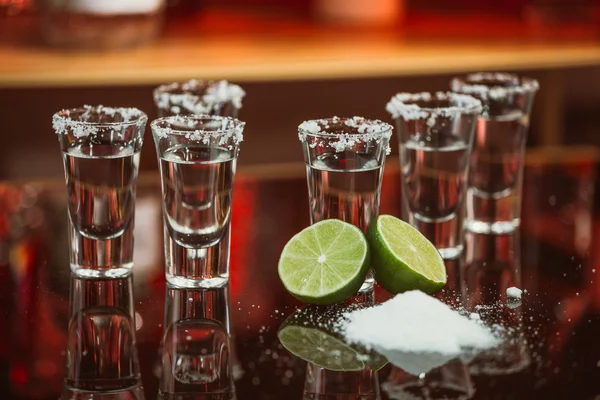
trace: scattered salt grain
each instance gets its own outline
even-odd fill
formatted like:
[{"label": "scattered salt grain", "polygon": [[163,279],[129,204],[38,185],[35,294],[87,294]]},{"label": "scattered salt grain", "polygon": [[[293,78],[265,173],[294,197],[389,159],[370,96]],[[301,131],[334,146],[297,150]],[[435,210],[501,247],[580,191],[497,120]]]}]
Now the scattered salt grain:
[{"label": "scattered salt grain", "polygon": [[470,319],[473,320],[481,320],[481,318],[479,314],[475,313],[471,313],[469,316]]},{"label": "scattered salt grain", "polygon": [[516,287],[511,287],[506,289],[506,293],[510,298],[517,299],[521,299],[523,291],[520,289]]}]

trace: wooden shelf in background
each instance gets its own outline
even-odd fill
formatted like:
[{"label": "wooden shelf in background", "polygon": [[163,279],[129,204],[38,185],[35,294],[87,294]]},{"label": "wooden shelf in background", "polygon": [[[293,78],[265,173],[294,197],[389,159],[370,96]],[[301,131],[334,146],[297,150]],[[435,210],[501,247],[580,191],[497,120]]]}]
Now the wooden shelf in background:
[{"label": "wooden shelf in background", "polygon": [[[109,85],[153,85],[164,82],[194,78],[215,79],[224,78],[236,81],[268,81],[405,76],[459,73],[482,70],[519,70],[538,69],[545,70],[600,65],[600,46],[589,40],[553,41],[531,41],[514,38],[472,41],[462,39],[432,40],[413,40],[399,32],[368,32],[315,28],[308,24],[295,22],[286,31],[284,22],[278,22],[279,31],[271,32],[266,29],[250,29],[245,34],[239,30],[211,32],[204,27],[200,33],[168,32],[153,43],[136,49],[114,52],[66,52],[38,46],[25,46],[12,43],[0,43],[0,88],[53,87]],[[252,26],[261,26],[260,21],[255,18]]]}]

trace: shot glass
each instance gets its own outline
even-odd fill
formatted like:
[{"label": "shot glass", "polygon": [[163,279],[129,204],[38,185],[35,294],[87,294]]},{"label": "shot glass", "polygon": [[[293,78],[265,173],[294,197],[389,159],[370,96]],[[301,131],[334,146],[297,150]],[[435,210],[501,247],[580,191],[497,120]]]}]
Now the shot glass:
[{"label": "shot glass", "polygon": [[[378,216],[379,210],[381,186],[386,156],[389,152],[389,142],[393,128],[389,124],[376,120],[371,120],[360,117],[346,118],[333,117],[328,119],[309,120],[299,125],[299,138],[302,144],[307,173],[310,214],[311,224],[327,219],[336,218],[352,224],[366,232],[371,222]],[[373,276],[370,271],[360,290],[362,292],[373,287]]]},{"label": "shot glass", "polygon": [[444,259],[453,260],[459,257],[463,249],[462,230],[462,217],[467,174],[474,130],[477,119],[482,110],[480,101],[470,96],[453,93],[400,93],[394,96],[387,105],[387,110],[395,121],[399,134],[400,160],[402,175],[402,218],[423,233],[436,247]]},{"label": "shot glass", "polygon": [[510,233],[520,225],[522,182],[523,176],[524,156],[531,110],[535,95],[539,88],[538,82],[533,79],[505,73],[475,73],[462,78],[454,78],[450,84],[453,91],[471,95],[481,100],[485,107],[477,123],[476,137],[470,162],[466,206],[466,219],[465,226],[467,230],[479,233]]},{"label": "shot glass", "polygon": [[245,123],[233,118],[206,115],[160,117],[151,124],[161,172],[163,217],[165,230],[165,249],[166,277],[169,284],[178,287],[212,288],[222,286],[228,282],[229,266],[229,244],[232,194],[236,163]]},{"label": "shot glass", "polygon": [[144,399],[136,341],[136,330],[132,275],[123,278],[107,279],[82,278],[71,275],[68,336],[68,345],[66,353],[67,365],[61,399],[66,400],[79,399],[83,400]]},{"label": "shot glass", "polygon": [[236,398],[233,377],[233,354],[230,327],[228,287],[224,286],[216,289],[186,289],[167,287],[165,303],[165,329],[161,345],[161,367],[159,389],[159,399],[211,398],[225,400]]},{"label": "shot glass", "polygon": [[53,116],[53,126],[57,134],[63,155],[68,202],[69,236],[71,245],[70,264],[72,272],[77,276],[98,278],[127,276],[133,267],[133,240],[136,187],[140,154],[147,117],[145,113],[135,108],[118,108],[98,106],[85,106],[81,108],[60,111]]},{"label": "shot glass", "polygon": [[153,93],[155,103],[160,117],[175,115],[205,114],[237,117],[238,112],[242,105],[242,100],[245,95],[244,91],[240,86],[228,82],[224,80],[218,81],[210,81],[190,80],[186,82],[175,82],[162,85],[156,88]]}]

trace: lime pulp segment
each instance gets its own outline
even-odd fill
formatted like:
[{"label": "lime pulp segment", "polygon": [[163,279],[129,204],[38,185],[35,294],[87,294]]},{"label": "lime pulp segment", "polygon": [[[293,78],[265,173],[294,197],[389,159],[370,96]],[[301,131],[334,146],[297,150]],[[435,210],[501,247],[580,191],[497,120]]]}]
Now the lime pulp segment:
[{"label": "lime pulp segment", "polygon": [[382,238],[395,257],[405,263],[408,267],[434,282],[446,282],[446,273],[443,261],[439,253],[433,244],[415,228],[409,224],[399,219],[389,215],[381,215],[378,220],[377,227]]},{"label": "lime pulp segment", "polygon": [[287,243],[282,252],[278,266],[279,275],[286,289],[294,296],[305,301],[320,304],[329,304],[345,300],[355,294],[364,280],[370,261],[368,244],[364,235],[358,228],[341,220],[329,219],[314,224],[297,234]]}]

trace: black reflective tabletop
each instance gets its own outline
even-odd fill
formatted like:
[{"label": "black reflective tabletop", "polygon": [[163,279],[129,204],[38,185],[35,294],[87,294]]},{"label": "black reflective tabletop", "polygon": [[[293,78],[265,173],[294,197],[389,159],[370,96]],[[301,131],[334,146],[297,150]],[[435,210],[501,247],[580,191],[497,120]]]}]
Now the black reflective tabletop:
[{"label": "black reflective tabletop", "polygon": [[[449,283],[436,297],[468,311],[477,310],[483,319],[506,327],[513,335],[499,347],[466,360],[450,359],[420,377],[411,374],[411,365],[428,362],[429,354],[412,354],[411,364],[403,359],[390,363],[376,354],[349,364],[340,358],[348,348],[341,337],[326,329],[325,324],[310,325],[292,314],[328,319],[327,309],[306,307],[286,293],[277,275],[277,258],[288,239],[309,224],[307,193],[303,164],[241,168],[236,178],[232,213],[230,279],[226,287],[204,291],[169,288],[165,285],[159,178],[153,174],[140,176],[137,195],[133,276],[114,280],[89,280],[71,277],[69,267],[65,189],[61,181],[6,183],[0,185],[0,399],[31,399],[84,398],[107,399],[156,399],[159,392],[184,392],[189,394],[168,399],[414,399],[457,398],[494,399],[596,399],[600,392],[600,282],[596,277],[600,267],[595,251],[595,210],[593,198],[596,166],[594,158],[540,155],[529,158],[524,179],[523,216],[520,230],[510,235],[467,235],[463,260],[447,264]],[[401,199],[398,163],[387,163],[381,198],[381,213],[399,215]],[[374,292],[357,297],[353,303],[375,304],[393,296],[376,286]],[[507,302],[506,289],[513,286],[526,290],[521,303]],[[77,391],[104,389],[93,397],[77,397]],[[236,395],[202,396],[202,392],[225,393],[235,391]]]}]

